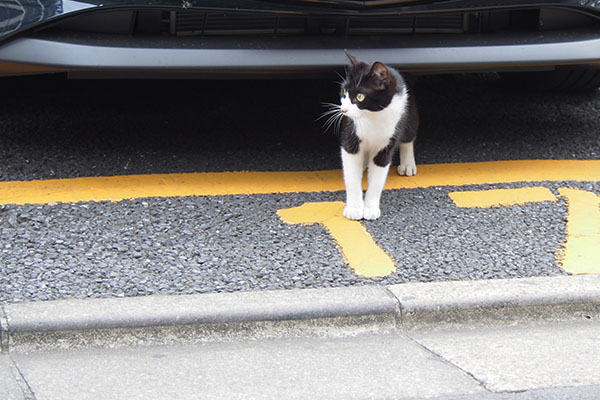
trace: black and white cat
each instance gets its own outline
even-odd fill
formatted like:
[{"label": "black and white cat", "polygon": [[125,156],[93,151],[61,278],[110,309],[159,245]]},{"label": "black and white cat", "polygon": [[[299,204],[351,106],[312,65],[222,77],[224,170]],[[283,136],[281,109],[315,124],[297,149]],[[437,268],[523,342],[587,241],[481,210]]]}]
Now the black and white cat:
[{"label": "black and white cat", "polygon": [[[417,173],[413,146],[419,123],[417,106],[404,78],[400,73],[380,62],[369,64],[346,52],[351,62],[341,86],[341,103],[334,112],[333,121],[340,124],[341,148],[344,180],[346,189],[346,203],[343,214],[346,218],[353,220],[367,219],[372,221],[380,216],[380,199],[395,149],[399,147],[400,161],[397,172],[401,175],[411,176]],[[367,169],[368,186],[363,200],[362,182],[363,173]]]}]

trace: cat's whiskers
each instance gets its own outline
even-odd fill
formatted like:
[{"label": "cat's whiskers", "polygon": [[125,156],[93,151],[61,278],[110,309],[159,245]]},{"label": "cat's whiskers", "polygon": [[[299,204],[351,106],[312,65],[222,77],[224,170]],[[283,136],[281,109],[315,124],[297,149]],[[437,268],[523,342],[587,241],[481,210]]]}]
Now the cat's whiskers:
[{"label": "cat's whiskers", "polygon": [[333,127],[334,133],[338,134],[341,126],[341,122],[343,118],[344,115],[340,112],[332,115],[328,119],[323,126],[325,130],[326,131]]},{"label": "cat's whiskers", "polygon": [[324,107],[329,107],[331,109],[339,109],[340,107],[340,105],[338,104],[326,102],[322,102],[321,105]]},{"label": "cat's whiskers", "polygon": [[336,114],[341,113],[339,106],[331,104],[330,104],[327,106],[331,108],[330,109],[324,112],[317,118],[314,120],[317,121],[327,117],[331,117],[331,116]]},{"label": "cat's whiskers", "polygon": [[344,115],[343,113],[340,113],[339,116],[335,122],[335,124],[334,131],[336,135],[340,133],[341,126]]},{"label": "cat's whiskers", "polygon": [[328,112],[327,111],[326,115],[323,115],[323,118],[327,117],[326,121],[323,123],[323,127],[328,126],[332,123],[331,122],[338,118],[338,112],[333,110]]},{"label": "cat's whiskers", "polygon": [[339,133],[341,126],[341,122],[344,116],[340,108],[340,105],[332,103],[322,103],[323,107],[328,107],[329,109],[321,114],[316,120],[326,119],[322,126],[326,132],[333,127],[334,133]]}]

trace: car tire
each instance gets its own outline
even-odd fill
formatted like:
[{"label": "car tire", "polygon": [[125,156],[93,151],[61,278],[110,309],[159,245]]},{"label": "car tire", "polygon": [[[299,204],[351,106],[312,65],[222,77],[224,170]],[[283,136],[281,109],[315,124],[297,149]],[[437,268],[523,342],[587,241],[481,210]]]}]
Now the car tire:
[{"label": "car tire", "polygon": [[600,86],[600,70],[580,69],[559,69],[554,71],[532,72],[522,72],[500,73],[501,79],[513,87],[530,90],[549,91],[590,91],[596,89]]}]

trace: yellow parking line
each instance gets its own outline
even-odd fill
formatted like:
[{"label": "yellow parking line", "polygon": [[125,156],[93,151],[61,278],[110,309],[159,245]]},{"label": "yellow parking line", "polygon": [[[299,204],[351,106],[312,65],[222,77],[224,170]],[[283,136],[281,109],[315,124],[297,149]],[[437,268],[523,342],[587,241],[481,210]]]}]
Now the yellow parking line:
[{"label": "yellow parking line", "polygon": [[450,192],[449,196],[458,207],[467,208],[485,208],[501,206],[505,206],[520,205],[531,202],[552,201],[556,201],[556,198],[549,189],[542,187],[525,187],[527,188],[503,189],[499,189],[476,191],[470,191]]},{"label": "yellow parking line", "polygon": [[319,224],[325,227],[340,248],[347,263],[358,275],[371,278],[378,277],[383,277],[395,272],[396,268],[394,262],[388,254],[378,246],[372,237],[359,221],[349,220],[343,216],[344,202],[318,202],[316,203],[306,203],[298,207],[277,210],[278,214],[283,221],[289,224]]},{"label": "yellow parking line", "polygon": [[0,204],[38,204],[56,202],[100,201],[108,200],[112,201],[146,197],[201,196],[210,196],[244,194],[256,194],[344,190],[341,171],[330,171],[300,172],[232,172],[132,175],[124,176],[76,178],[53,180],[0,182]]},{"label": "yellow parking line", "polygon": [[[334,191],[344,190],[341,170],[325,171],[285,172],[220,172],[115,176],[111,177],[95,177],[25,181],[0,182],[0,204],[38,204],[58,202],[97,201],[109,200],[114,201],[145,197],[204,196]],[[421,188],[435,186],[452,186],[503,183],[525,181],[600,181],[600,160],[531,160],[527,161],[508,161],[448,164],[419,165],[419,175],[411,177],[401,177],[391,172],[385,189]]]},{"label": "yellow parking line", "polygon": [[600,273],[600,196],[593,193],[578,189],[562,188],[558,190],[560,195],[566,198],[568,206],[567,231],[567,239],[565,245],[557,251],[557,259],[561,267],[567,272],[573,274],[579,274]]},{"label": "yellow parking line", "polygon": [[457,186],[479,184],[488,184],[517,182],[564,181],[570,180],[577,181],[593,181],[600,180],[600,160],[519,160],[517,161],[505,161],[447,164],[419,165],[419,173],[413,177],[401,177],[394,174],[386,188],[392,189],[399,188],[399,181],[405,179],[404,187],[410,187],[408,183],[414,183],[414,187],[449,186]]}]

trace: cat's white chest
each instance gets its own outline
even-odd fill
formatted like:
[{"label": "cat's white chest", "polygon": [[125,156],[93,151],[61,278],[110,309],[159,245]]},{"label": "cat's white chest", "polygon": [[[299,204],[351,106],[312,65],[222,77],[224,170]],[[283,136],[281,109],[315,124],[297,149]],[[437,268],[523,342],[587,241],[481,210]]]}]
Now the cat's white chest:
[{"label": "cat's white chest", "polygon": [[394,135],[396,127],[403,115],[406,109],[408,98],[408,94],[404,92],[395,95],[390,103],[385,109],[375,112],[361,109],[360,113],[354,121],[356,135],[361,139],[360,150],[369,153],[375,153],[388,145],[391,138]]}]

